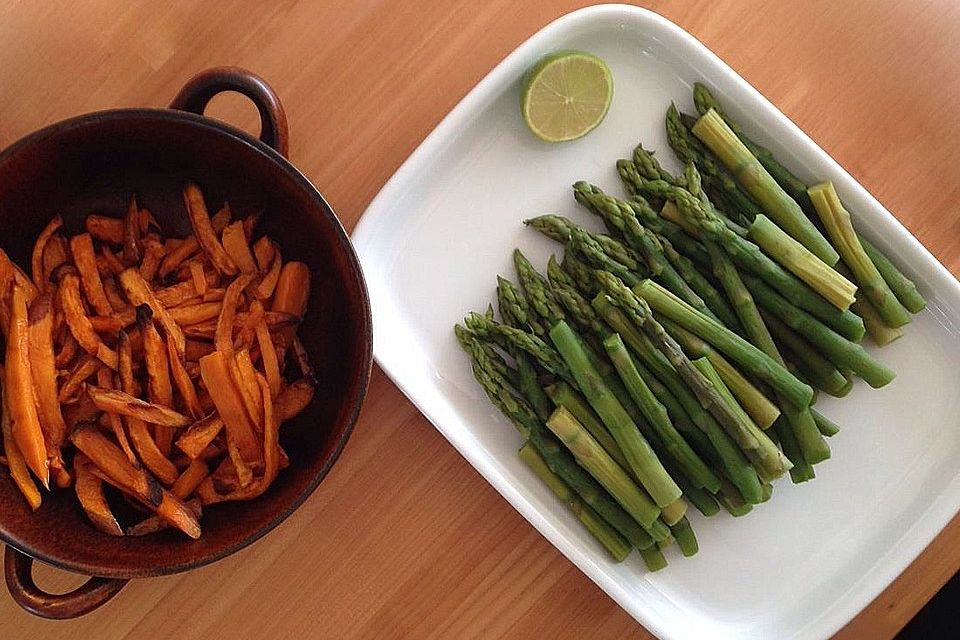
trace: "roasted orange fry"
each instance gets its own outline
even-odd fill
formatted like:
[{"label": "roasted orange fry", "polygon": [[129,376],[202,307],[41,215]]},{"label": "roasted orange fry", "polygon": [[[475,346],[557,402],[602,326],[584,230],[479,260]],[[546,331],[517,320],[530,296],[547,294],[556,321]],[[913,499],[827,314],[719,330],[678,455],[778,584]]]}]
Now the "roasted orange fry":
[{"label": "roasted orange fry", "polygon": [[76,364],[65,382],[60,388],[58,395],[58,401],[62,404],[72,404],[78,402],[83,384],[86,380],[97,372],[102,367],[102,362],[98,359],[88,354],[83,354]]},{"label": "roasted orange fry", "polygon": [[[137,465],[137,458],[132,450],[121,420],[120,415],[113,413],[104,413],[102,417],[106,422],[122,450],[132,464]],[[114,388],[114,379],[113,372],[106,368],[100,367],[97,372],[97,383],[101,388],[110,389]]]},{"label": "roasted orange fry", "polygon": [[251,303],[250,310],[242,320],[237,322],[239,326],[236,337],[234,341],[235,349],[250,349],[253,345],[255,337],[256,326],[263,319],[265,312],[262,305],[259,300],[254,299]]},{"label": "roasted orange fry", "polygon": [[192,325],[216,318],[220,315],[222,304],[219,302],[208,302],[172,307],[168,310],[171,316],[179,325],[184,326]]},{"label": "roasted orange fry", "polygon": [[187,340],[186,345],[185,360],[196,362],[202,357],[212,352],[214,349],[212,343],[194,340]]},{"label": "roasted orange fry", "polygon": [[127,309],[113,316],[89,316],[90,324],[96,332],[102,334],[114,334],[124,328],[128,327],[136,321],[134,309]]},{"label": "roasted orange fry", "polygon": [[50,276],[54,270],[62,264],[67,261],[67,242],[61,235],[54,235],[48,242],[44,250],[42,260],[43,280],[48,283],[50,282]]},{"label": "roasted orange fry", "polygon": [[133,307],[122,297],[113,274],[101,280],[102,282],[105,294],[111,306],[116,312],[128,314],[133,311]]},{"label": "roasted orange fry", "polygon": [[200,534],[200,527],[196,516],[181,500],[165,489],[151,476],[143,470],[135,468],[128,462],[120,449],[97,431],[95,426],[88,423],[76,428],[70,437],[77,448],[84,453],[114,486],[145,503],[159,515],[192,538],[197,539]]},{"label": "roasted orange fry", "polygon": [[104,494],[102,480],[91,471],[92,463],[82,454],[77,454],[74,460],[74,468],[76,477],[75,490],[78,499],[88,518],[97,529],[109,535],[118,536],[123,535],[123,531],[109,507]]},{"label": "roasted orange fry", "polygon": [[258,267],[258,271],[262,273],[266,272],[272,262],[276,252],[274,243],[266,236],[261,236],[253,245],[253,251]]},{"label": "roasted orange fry", "polygon": [[262,432],[263,403],[258,385],[256,379],[256,371],[253,365],[248,349],[242,349],[236,352],[235,357],[236,365],[240,375],[240,381],[245,387],[245,392],[251,404],[247,407],[253,419],[253,423],[258,432]]},{"label": "roasted orange fry", "polygon": [[[170,308],[181,305],[187,302],[199,299],[200,295],[196,289],[192,279],[191,279],[157,290],[155,293],[157,300],[166,307]],[[208,274],[208,284],[211,281]]]},{"label": "roasted orange fry", "polygon": [[66,434],[66,426],[57,397],[57,378],[53,342],[53,319],[52,296],[49,292],[37,297],[31,305],[28,315],[29,364],[33,388],[36,394],[37,412],[40,425],[43,434],[50,467],[59,470],[65,469],[60,450],[64,442]]},{"label": "roasted orange fry", "polygon": [[193,459],[187,467],[180,475],[171,487],[171,492],[181,499],[185,499],[193,493],[200,484],[209,474],[209,469],[207,463],[201,458],[198,457]]},{"label": "roasted orange fry", "polygon": [[166,339],[167,354],[170,365],[171,376],[183,400],[183,403],[187,410],[194,419],[198,419],[202,416],[202,411],[193,382],[186,370],[183,362],[177,352],[172,340]]},{"label": "roasted orange fry", "polygon": [[252,241],[252,237],[257,224],[258,224],[260,217],[260,213],[258,212],[247,216],[242,220],[243,230],[248,244]]},{"label": "roasted orange fry", "polygon": [[256,284],[255,295],[262,300],[267,300],[274,292],[279,279],[282,267],[282,259],[279,250],[275,250],[272,261],[267,267]]},{"label": "roasted orange fry", "polygon": [[180,435],[175,445],[191,459],[199,457],[207,447],[220,433],[224,425],[223,421],[217,413],[213,413],[193,424]]},{"label": "roasted orange fry", "polygon": [[[168,274],[172,272],[184,261],[200,250],[195,233],[184,239],[182,243],[167,253],[160,266],[159,277],[166,278]],[[211,219],[211,226],[215,234],[220,234],[229,222],[232,215],[229,205],[225,204]]]},{"label": "roasted orange fry", "polygon": [[[151,402],[160,406],[173,407],[173,392],[167,355],[166,344],[151,320],[152,314],[148,305],[141,305],[137,307],[138,325],[143,337],[144,357],[146,366],[148,385],[148,397]],[[169,454],[173,436],[172,428],[157,426],[155,430],[155,438],[159,449],[165,456]]]},{"label": "roasted orange fry", "polygon": [[144,253],[142,261],[140,265],[140,271],[143,278],[149,282],[155,278],[161,261],[165,253],[165,248],[159,237],[154,234],[148,234],[143,240]]},{"label": "roasted orange fry", "polygon": [[[2,391],[2,415],[0,415],[0,431],[11,477],[33,511],[38,509],[42,500],[40,492],[30,476],[30,471],[13,435],[12,430],[11,419],[7,389],[5,384]],[[0,377],[5,377],[4,370],[0,366]]]},{"label": "roasted orange fry", "polygon": [[243,273],[254,275],[257,273],[257,266],[255,262],[254,257],[250,250],[247,240],[247,236],[244,231],[244,221],[235,221],[226,226],[222,234],[222,245],[225,251],[242,274]]},{"label": "roasted orange fry", "polygon": [[152,310],[154,318],[163,328],[166,334],[173,338],[178,354],[183,355],[185,347],[185,338],[179,326],[172,318],[167,310],[158,300],[147,282],[143,280],[138,270],[131,267],[120,274],[120,284],[131,303],[135,306],[143,304],[148,304]]},{"label": "roasted orange fry", "polygon": [[84,393],[80,395],[78,400],[71,404],[64,406],[63,410],[64,418],[68,428],[68,435],[79,423],[92,421],[102,414],[102,413],[94,404],[88,394]]},{"label": "roasted orange fry", "polygon": [[277,355],[270,332],[265,320],[262,317],[256,326],[255,331],[264,369],[265,376],[269,384],[272,396],[276,398],[281,391],[282,380]]},{"label": "roasted orange fry", "polygon": [[228,356],[218,350],[200,359],[201,377],[225,426],[228,439],[232,439],[245,460],[253,462],[260,459],[260,448],[257,441],[255,428],[246,408],[243,397],[233,378],[227,360]]},{"label": "roasted orange fry", "polygon": [[[136,537],[137,536],[151,535],[167,529],[172,526],[160,516],[156,515],[147,518],[136,524],[129,527],[125,530],[125,535]],[[202,515],[202,505],[200,499],[192,499],[184,503],[193,514],[195,518],[199,521]]]},{"label": "roasted orange fry", "polygon": [[106,297],[96,263],[96,257],[91,236],[86,233],[71,237],[69,242],[73,260],[79,272],[84,293],[96,313],[102,316],[108,316],[113,312],[113,308]]},{"label": "roasted orange fry", "polygon": [[85,220],[85,227],[87,232],[94,238],[102,242],[120,246],[123,241],[123,222],[121,219],[95,214],[89,214]]},{"label": "roasted orange fry", "polygon": [[[310,272],[307,266],[301,262],[288,262],[283,266],[275,289],[271,311],[288,313],[303,317],[305,312],[310,293]],[[289,346],[296,332],[295,328],[291,327],[283,330],[281,334],[283,351]]]},{"label": "roasted orange fry", "polygon": [[26,301],[23,287],[15,284],[12,291],[9,332],[7,340],[5,361],[6,365],[4,385],[8,398],[13,436],[27,465],[45,488],[49,488],[49,466],[44,436],[40,423],[37,410],[36,390],[33,385],[30,364],[29,326]]},{"label": "roasted orange fry", "polygon": [[62,369],[72,362],[73,359],[77,352],[78,346],[76,341],[72,334],[68,330],[62,346],[56,355],[55,361],[55,365],[58,370]]},{"label": "roasted orange fry", "polygon": [[87,392],[97,408],[102,411],[118,413],[122,415],[137,417],[149,423],[162,426],[173,427],[183,427],[192,423],[191,419],[167,407],[153,404],[117,390],[106,390],[87,385]]},{"label": "roasted orange fry", "polygon": [[66,322],[78,343],[85,351],[97,357],[109,367],[115,370],[117,366],[116,352],[110,348],[100,339],[85,312],[80,291],[80,281],[73,267],[63,266],[54,274],[58,281],[57,291],[60,298],[60,306],[63,311]]},{"label": "roasted orange fry", "polygon": [[[264,316],[268,329],[273,333],[281,331],[286,327],[296,327],[301,321],[301,317],[280,312],[266,311]],[[200,323],[183,327],[184,335],[191,338],[205,340],[214,340],[218,323],[211,321],[205,321]],[[240,329],[246,321],[248,312],[240,312],[235,315],[234,329]]]},{"label": "roasted orange fry", "polygon": [[44,281],[43,258],[44,250],[49,240],[63,225],[63,220],[61,216],[57,215],[50,221],[37,238],[33,250],[31,260],[31,271],[34,285],[41,291],[48,289],[50,285],[49,281]]},{"label": "roasted orange fry", "polygon": [[207,293],[207,279],[202,263],[190,261],[189,267],[196,292],[202,296]]},{"label": "roasted orange fry", "polygon": [[150,211],[147,208],[143,207],[139,211],[139,228],[140,234],[145,236],[153,230],[153,232],[158,234],[162,231],[159,223]]},{"label": "roasted orange fry", "polygon": [[135,196],[133,196],[129,201],[126,214],[123,220],[122,260],[125,266],[129,267],[140,264],[143,256],[143,247],[141,241],[139,210]]},{"label": "roasted orange fry", "polygon": [[194,235],[201,249],[216,269],[224,275],[229,276],[235,275],[238,271],[237,265],[233,262],[222,246],[212,225],[202,193],[198,186],[193,183],[188,183],[183,191],[183,200],[194,231]]},{"label": "roasted orange fry", "polygon": [[[101,249],[98,259],[98,269],[102,275],[108,273],[115,275],[119,275],[124,269],[123,263],[120,260],[109,248],[104,245]],[[101,260],[103,266],[101,269]]]},{"label": "roasted orange fry", "polygon": [[277,398],[276,404],[277,408],[277,412],[280,417],[280,421],[284,422],[296,416],[308,406],[314,396],[315,388],[308,380],[302,379],[285,386]]}]

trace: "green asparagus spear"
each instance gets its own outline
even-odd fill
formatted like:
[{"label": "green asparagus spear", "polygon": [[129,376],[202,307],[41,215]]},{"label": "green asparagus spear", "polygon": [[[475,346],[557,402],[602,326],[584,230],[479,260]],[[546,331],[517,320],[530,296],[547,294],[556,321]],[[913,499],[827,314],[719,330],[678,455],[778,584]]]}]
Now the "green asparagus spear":
[{"label": "green asparagus spear", "polygon": [[671,532],[679,547],[684,557],[690,557],[694,555],[698,552],[698,543],[693,530],[688,520],[685,516],[675,524],[670,526]]},{"label": "green asparagus spear", "polygon": [[791,481],[796,484],[811,480],[815,477],[814,467],[806,459],[801,450],[793,429],[785,416],[774,424],[773,430],[778,437],[784,454],[791,462],[793,466],[790,470]]},{"label": "green asparagus spear", "polygon": [[555,408],[562,407],[569,411],[591,434],[618,465],[629,471],[629,466],[620,448],[600,419],[590,407],[585,398],[568,384],[561,381],[545,387],[545,392],[553,404]]},{"label": "green asparagus spear", "polygon": [[744,282],[758,302],[815,347],[841,370],[848,369],[863,379],[874,388],[881,387],[893,380],[896,374],[869,356],[861,345],[851,342],[822,324],[808,314],[792,306],[775,291],[760,280],[744,274]]},{"label": "green asparagus spear", "polygon": [[[488,359],[499,375],[505,378],[511,386],[517,387],[519,381],[519,377],[517,371],[508,365],[501,355],[492,344],[485,342],[481,342],[481,347],[485,352]],[[462,348],[469,351],[473,341],[477,340],[477,336],[464,327],[459,324],[455,326],[455,334]]]},{"label": "green asparagus spear", "polygon": [[568,274],[575,283],[578,290],[587,295],[592,296],[599,292],[599,286],[593,274],[594,269],[580,259],[569,250],[565,250],[561,266],[564,272]]},{"label": "green asparagus spear", "polygon": [[571,229],[571,239],[567,247],[574,256],[596,269],[601,269],[615,274],[627,283],[638,283],[640,278],[624,265],[610,258],[594,240],[585,232],[579,229]]},{"label": "green asparagus spear", "polygon": [[[736,487],[724,479],[721,486],[721,490],[717,495],[718,500],[723,507],[734,517],[741,517],[751,512],[754,504],[758,504],[762,502],[762,489],[761,496],[756,502],[747,501],[740,493]],[[652,545],[653,548],[658,545]]]},{"label": "green asparagus spear", "polygon": [[765,309],[761,309],[761,316],[777,343],[779,348],[785,349],[810,377],[810,382],[827,393],[836,397],[843,393],[848,383],[846,379],[840,372],[828,359],[824,357],[781,321],[778,317]]},{"label": "green asparagus spear", "polygon": [[902,327],[889,327],[869,300],[861,294],[858,294],[858,298],[851,307],[850,309],[862,317],[866,330],[867,334],[873,342],[879,346],[884,346],[898,339],[904,335],[904,331]]},{"label": "green asparagus spear", "polygon": [[641,268],[639,256],[629,247],[625,245],[615,238],[602,234],[591,233],[567,218],[559,215],[545,214],[531,219],[524,220],[524,224],[537,230],[555,241],[565,244],[570,241],[572,229],[577,228],[588,234],[610,258],[622,264],[630,270],[635,271]]},{"label": "green asparagus spear", "polygon": [[563,311],[558,303],[554,298],[545,279],[532,265],[519,249],[515,249],[513,253],[513,259],[521,284],[529,302],[532,314],[539,319],[545,330],[564,317]]},{"label": "green asparagus spear", "polygon": [[[651,344],[649,340],[619,308],[615,306],[606,295],[601,293],[593,299],[592,304],[597,312],[623,339],[660,381],[667,386],[686,414],[708,438],[723,469],[743,496],[752,503],[759,503],[761,496],[761,488],[756,472],[732,439],[709,412],[702,407],[698,399],[681,378],[667,358]],[[661,402],[670,407],[661,396]],[[644,375],[648,381],[654,378]],[[680,415],[679,411],[670,416]]]},{"label": "green asparagus spear", "polygon": [[465,318],[466,326],[483,338],[489,338],[498,337],[506,341],[511,348],[520,350],[527,353],[535,359],[538,364],[551,373],[575,384],[573,377],[560,355],[557,351],[534,334],[496,322],[478,313],[471,313]]},{"label": "green asparagus spear", "polygon": [[862,338],[864,331],[862,320],[850,311],[841,312],[801,281],[763,253],[756,245],[732,232],[704,204],[697,196],[664,181],[648,180],[639,175],[632,162],[620,162],[617,166],[623,180],[639,192],[660,194],[669,200],[673,200],[686,221],[703,237],[707,237],[718,243],[740,268],[759,276],[797,306],[809,312],[843,335],[855,340]]},{"label": "green asparagus spear", "polygon": [[844,262],[852,271],[865,296],[888,325],[895,328],[909,323],[911,319],[910,313],[900,302],[889,287],[874,264],[864,250],[853,228],[849,213],[844,208],[831,182],[825,182],[809,188],[807,192],[831,239],[836,246]]},{"label": "green asparagus spear", "polygon": [[827,437],[831,437],[840,432],[840,427],[830,419],[814,410],[812,412],[817,426],[821,433]]},{"label": "green asparagus spear", "polygon": [[[526,352],[517,348],[511,348],[510,353],[516,363],[518,378],[516,385],[523,397],[531,404],[540,420],[546,420],[552,411],[552,407],[539,382],[537,370],[530,355]],[[521,294],[511,282],[498,276],[497,295],[501,317],[507,325],[519,329],[530,326],[529,310],[526,301]]]},{"label": "green asparagus spear", "polygon": [[702,488],[696,487],[688,478],[671,466],[668,466],[668,470],[678,483],[682,490],[684,496],[703,516],[708,517],[715,515],[720,509],[714,494]]},{"label": "green asparagus spear", "polygon": [[712,150],[768,214],[785,230],[829,266],[835,265],[839,258],[838,254],[802,211],[800,207],[779,185],[750,151],[743,144],[714,110],[710,110],[700,118],[691,131]]},{"label": "green asparagus spear", "polygon": [[616,562],[621,562],[629,555],[632,549],[631,544],[589,506],[558,476],[554,473],[528,440],[519,450],[519,457],[570,509],[586,528]]},{"label": "green asparagus spear", "polygon": [[530,329],[535,335],[542,335],[546,329],[540,323],[538,318],[531,311],[527,300],[519,289],[510,281],[498,275],[497,280],[497,291],[498,307],[502,318],[505,324],[522,330]]},{"label": "green asparagus spear", "polygon": [[860,242],[864,250],[881,274],[884,280],[893,291],[900,302],[912,313],[917,314],[925,308],[926,302],[917,289],[915,284],[901,272],[897,268],[884,254],[871,243],[861,236]]},{"label": "green asparagus spear", "polygon": [[639,373],[635,364],[620,336],[614,332],[604,342],[604,346],[627,389],[656,433],[670,457],[674,460],[681,470],[696,486],[707,489],[712,493],[719,489],[719,480],[690,446],[670,421],[666,408],[659,402]]},{"label": "green asparagus spear", "polygon": [[675,250],[670,242],[665,239],[661,238],[664,254],[680,275],[703,300],[714,316],[720,320],[722,324],[736,333],[742,333],[743,330],[737,317],[727,300],[695,266],[692,261]]},{"label": "green asparagus spear", "polygon": [[656,544],[644,549],[638,550],[648,570],[654,572],[661,570],[667,566],[667,562],[660,548]]},{"label": "green asparagus spear", "polygon": [[812,389],[798,380],[778,363],[755,346],[694,310],[648,279],[638,287],[635,293],[642,297],[652,308],[708,342],[735,361],[749,374],[769,384],[797,407],[808,406],[812,398]]},{"label": "green asparagus spear", "polygon": [[551,339],[577,380],[578,385],[593,408],[601,418],[616,441],[627,460],[630,468],[650,494],[657,506],[663,507],[677,500],[681,494],[680,490],[666,472],[650,445],[642,435],[634,421],[590,362],[575,334],[565,322],[560,322],[549,331]]}]

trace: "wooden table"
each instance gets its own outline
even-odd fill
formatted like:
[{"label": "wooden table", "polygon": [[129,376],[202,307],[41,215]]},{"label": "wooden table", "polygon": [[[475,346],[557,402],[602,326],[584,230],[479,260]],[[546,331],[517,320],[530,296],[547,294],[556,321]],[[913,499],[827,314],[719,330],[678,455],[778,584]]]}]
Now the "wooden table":
[{"label": "wooden table", "polygon": [[[645,637],[649,635],[544,540],[454,450],[379,371],[375,370],[364,412],[341,461],[310,500],[266,539],[218,564],[184,575],[133,582],[103,610],[68,624],[40,621],[19,610],[6,595],[0,595],[0,636],[14,640],[169,637],[184,640],[214,638]],[[163,106],[191,74],[211,65],[238,64],[266,77],[283,99],[290,122],[293,161],[323,191],[349,230],[387,179],[456,102],[503,57],[541,26],[584,3],[575,1],[351,0],[223,3],[86,0],[83,4],[9,2],[0,7],[0,148],[42,126],[75,114],[117,106]],[[893,211],[954,274],[960,273],[960,64],[954,50],[960,38],[960,7],[954,0],[811,2],[708,0],[700,2],[650,2],[650,6],[689,30],[767,96]],[[918,560],[840,634],[845,638],[890,638],[960,566],[960,519],[956,518]],[[241,99],[227,96],[216,99],[212,113],[253,131],[256,111]],[[66,589],[80,580],[49,569],[40,569],[41,585]]]}]

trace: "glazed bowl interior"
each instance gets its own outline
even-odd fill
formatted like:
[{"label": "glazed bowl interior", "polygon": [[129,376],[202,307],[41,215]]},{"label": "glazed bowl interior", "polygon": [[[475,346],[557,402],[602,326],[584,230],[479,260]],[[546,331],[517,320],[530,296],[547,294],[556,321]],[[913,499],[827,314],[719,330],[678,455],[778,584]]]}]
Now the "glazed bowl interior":
[{"label": "glazed bowl interior", "polygon": [[353,427],[368,381],[371,366],[369,304],[358,265],[347,238],[329,207],[307,180],[268,147],[210,119],[170,110],[122,110],[81,117],[40,131],[0,154],[0,246],[19,264],[27,268],[34,239],[53,215],[62,214],[68,236],[81,231],[85,215],[94,212],[120,216],[131,193],[154,214],[169,237],[183,237],[191,231],[179,192],[188,178],[201,186],[211,209],[228,200],[235,216],[262,213],[256,235],[266,233],[279,243],[284,260],[301,260],[309,266],[313,276],[310,304],[299,334],[317,370],[319,386],[311,406],[281,429],[281,442],[291,461],[265,495],[252,502],[218,504],[204,511],[202,537],[195,542],[172,530],[151,536],[115,538],[100,533],[87,522],[71,489],[45,495],[39,512],[31,513],[6,472],[0,474],[0,537],[31,556],[74,572],[113,577],[140,577],[181,571],[217,560],[255,540],[292,512],[313,490],[333,464]]}]

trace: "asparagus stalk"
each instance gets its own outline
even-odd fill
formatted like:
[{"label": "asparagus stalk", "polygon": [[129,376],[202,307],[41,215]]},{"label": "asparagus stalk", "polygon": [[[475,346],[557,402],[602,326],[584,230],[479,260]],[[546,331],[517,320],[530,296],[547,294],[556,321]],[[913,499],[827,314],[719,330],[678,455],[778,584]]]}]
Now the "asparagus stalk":
[{"label": "asparagus stalk", "polygon": [[537,335],[541,335],[546,331],[539,319],[531,310],[528,302],[521,291],[509,280],[497,275],[497,296],[499,313],[505,324],[520,329],[528,329]]},{"label": "asparagus stalk", "polygon": [[639,552],[648,570],[654,572],[661,570],[667,566],[667,562],[663,554],[658,545],[653,545],[648,548],[639,550]]},{"label": "asparagus stalk", "polygon": [[709,517],[715,515],[720,509],[714,494],[702,488],[697,487],[693,484],[681,473],[672,469],[668,468],[671,474],[677,481],[683,492],[684,497],[705,517]]},{"label": "asparagus stalk", "polygon": [[744,275],[744,282],[759,303],[814,346],[840,369],[848,369],[863,379],[874,388],[883,386],[893,380],[896,374],[869,356],[861,345],[851,342],[822,324],[808,314],[790,305],[775,291],[758,279]]},{"label": "asparagus stalk", "polygon": [[835,265],[839,258],[838,254],[802,211],[800,207],[779,185],[756,158],[738,138],[715,110],[710,110],[699,119],[691,131],[712,150],[735,176],[740,183],[772,218],[791,235],[829,266]]},{"label": "asparagus stalk", "polygon": [[784,474],[791,466],[788,460],[784,458],[771,439],[758,428],[749,418],[723,383],[716,371],[706,358],[699,358],[691,362],[714,387],[728,406],[748,428],[750,433],[755,439],[757,444],[754,448],[744,450],[756,469],[761,480],[768,483]]},{"label": "asparagus stalk", "polygon": [[498,323],[483,315],[473,312],[464,319],[467,327],[472,330],[482,339],[491,339],[498,338],[503,340],[511,350],[515,349],[526,353],[533,357],[538,364],[551,373],[575,384],[575,380],[558,352],[534,334],[513,327]]},{"label": "asparagus stalk", "polygon": [[694,334],[666,318],[658,318],[658,320],[683,349],[691,359],[703,357],[709,360],[733,395],[755,423],[763,429],[770,427],[782,411],[748,380],[712,346]]},{"label": "asparagus stalk", "polygon": [[737,488],[725,479],[722,483],[720,492],[717,496],[720,503],[733,517],[741,517],[752,511],[753,504],[758,504],[762,502],[762,490],[761,497],[755,502],[748,501],[738,492]]},{"label": "asparagus stalk", "polygon": [[884,346],[898,339],[904,335],[904,330],[900,327],[892,327],[888,326],[870,301],[861,294],[851,307],[853,311],[862,317],[867,333],[871,340],[879,346]]},{"label": "asparagus stalk", "polygon": [[[541,387],[538,377],[538,373],[532,359],[528,353],[514,347],[510,352],[517,366],[518,379],[516,385],[523,396],[531,405],[541,420],[546,420],[552,411],[552,405]],[[507,325],[520,329],[525,325],[530,326],[529,310],[525,300],[520,292],[508,280],[498,277],[497,293],[500,313],[501,317]]]},{"label": "asparagus stalk", "polygon": [[807,461],[801,450],[793,429],[785,416],[774,424],[773,430],[779,439],[783,452],[793,465],[790,471],[791,481],[796,484],[811,480],[816,476],[812,464]]},{"label": "asparagus stalk", "polygon": [[662,540],[669,536],[669,529],[660,522],[654,523],[649,532],[628,514],[576,461],[537,418],[530,406],[514,395],[505,379],[501,377],[491,365],[479,342],[475,340],[470,343],[468,351],[472,359],[472,369],[475,377],[488,397],[515,426],[521,434],[535,447],[550,469],[572,488],[582,500],[599,514],[633,545],[639,549],[651,547],[655,539]]},{"label": "asparagus stalk", "polygon": [[580,229],[589,235],[601,248],[607,255],[632,271],[637,271],[640,267],[639,256],[630,248],[611,236],[587,232],[583,228],[567,218],[559,215],[545,214],[531,219],[524,220],[524,224],[533,228],[550,238],[565,245],[570,241],[572,228]]},{"label": "asparagus stalk", "polygon": [[[484,351],[486,356],[499,375],[506,379],[510,385],[517,387],[519,383],[519,377],[517,371],[508,365],[501,355],[492,344],[480,341],[480,346]],[[460,324],[455,325],[455,334],[459,343],[464,350],[469,351],[473,341],[477,339],[476,335],[471,332]]]},{"label": "asparagus stalk", "polygon": [[[539,320],[545,330],[564,317],[563,311],[559,304],[554,298],[545,279],[532,265],[519,249],[515,249],[513,253],[513,259],[521,284],[530,304],[530,310]],[[543,332],[537,334],[542,336]]]},{"label": "asparagus stalk", "polygon": [[912,313],[917,314],[925,308],[926,302],[917,289],[915,284],[901,272],[897,268],[881,251],[863,237],[858,237],[863,248],[899,301]]},{"label": "asparagus stalk", "polygon": [[647,280],[637,287],[635,293],[644,299],[656,312],[661,313],[681,326],[697,335],[734,360],[749,374],[767,383],[797,407],[808,406],[812,398],[812,389],[798,380],[782,366],[755,346],[723,327],[700,314],[651,281]]},{"label": "asparagus stalk", "polygon": [[824,263],[801,244],[787,234],[771,220],[761,213],[755,218],[748,231],[748,237],[756,243],[762,250],[824,297],[841,311],[847,310],[854,300],[857,287],[832,268]]},{"label": "asparagus stalk", "polygon": [[595,269],[605,270],[615,274],[625,282],[632,283],[638,283],[640,278],[624,265],[610,258],[594,240],[585,232],[579,229],[571,229],[571,239],[567,246],[574,256]]},{"label": "asparagus stalk", "polygon": [[831,362],[814,349],[788,327],[776,316],[762,308],[761,313],[764,322],[779,345],[793,356],[794,361],[800,364],[803,371],[807,372],[810,377],[810,382],[830,395],[838,397],[843,393],[848,384],[847,380]]},{"label": "asparagus stalk", "polygon": [[632,549],[631,544],[591,508],[583,502],[561,478],[554,473],[528,440],[519,450],[519,457],[551,490],[561,501],[565,503],[585,527],[615,561],[622,562],[630,553]]},{"label": "asparagus stalk", "polygon": [[563,270],[575,283],[577,288],[585,294],[591,296],[596,295],[600,288],[593,274],[594,269],[579,258],[569,248],[565,251],[561,266]]},{"label": "asparagus stalk", "polygon": [[631,198],[625,201],[643,225],[667,241],[682,254],[697,264],[704,265],[710,264],[705,250],[697,240],[689,235],[678,225],[661,217],[642,196],[634,194]]},{"label": "asparagus stalk", "polygon": [[620,336],[614,332],[604,342],[604,346],[627,389],[652,427],[656,432],[665,449],[681,470],[697,487],[705,488],[712,493],[719,490],[719,480],[690,446],[670,421],[666,408],[659,402],[641,376],[634,362]]},{"label": "asparagus stalk", "polygon": [[585,398],[568,384],[561,381],[546,387],[545,391],[555,408],[562,407],[569,411],[590,433],[618,465],[625,469],[629,470],[630,468],[619,446],[596,414],[590,407]]},{"label": "asparagus stalk", "polygon": [[627,460],[630,468],[641,481],[643,486],[650,494],[657,506],[663,507],[680,498],[681,491],[666,472],[653,450],[641,434],[636,424],[590,362],[575,334],[566,322],[560,322],[550,330],[550,337],[570,369],[588,401],[601,418],[616,441]]},{"label": "asparagus stalk", "polygon": [[679,547],[684,557],[690,557],[694,555],[698,552],[698,543],[693,530],[687,518],[683,516],[677,523],[670,526],[671,532]]},{"label": "asparagus stalk", "polygon": [[679,498],[672,503],[662,508],[661,519],[667,526],[672,526],[681,520],[685,515],[688,508],[688,504],[683,498]]},{"label": "asparagus stalk", "polygon": [[832,437],[840,432],[840,427],[834,422],[817,411],[813,410],[812,413],[817,426],[821,433],[827,437]]},{"label": "asparagus stalk", "polygon": [[[704,85],[696,83],[694,89],[694,99],[698,112],[703,114],[712,108],[716,110],[727,124],[758,159],[764,167],[794,200],[798,202],[810,218],[816,219],[816,211],[807,193],[808,185],[795,176],[778,162],[770,151],[752,142],[732,119],[725,114],[716,100]],[[912,313],[919,313],[927,304],[912,282],[902,274],[886,256],[864,238],[858,236],[864,249],[900,302]]]},{"label": "asparagus stalk", "polygon": [[[651,527],[658,519],[661,511],[648,494],[638,487],[623,469],[616,464],[603,449],[569,412],[562,407],[555,410],[547,422],[548,427],[570,451],[581,465],[616,499],[632,517],[645,527]],[[673,498],[668,504],[678,498]]]},{"label": "asparagus stalk", "polygon": [[692,261],[676,251],[667,240],[661,239],[664,250],[664,254],[681,276],[704,301],[709,308],[713,311],[713,315],[719,319],[723,325],[737,333],[742,333],[742,328],[736,315],[723,295],[709,281],[705,276],[698,271]]},{"label": "asparagus stalk", "polygon": [[796,277],[763,253],[757,245],[729,230],[699,198],[688,191],[674,186],[664,181],[648,180],[639,175],[632,162],[618,162],[618,169],[624,181],[640,192],[659,194],[675,202],[678,210],[693,227],[701,238],[708,237],[720,245],[740,268],[759,276],[797,306],[809,312],[846,337],[855,340],[862,338],[864,331],[862,320],[850,311],[841,312]]},{"label": "asparagus stalk", "polygon": [[845,264],[851,269],[865,296],[869,300],[886,324],[895,328],[909,323],[911,319],[910,313],[900,302],[889,287],[874,264],[864,250],[853,228],[849,213],[844,208],[831,182],[825,182],[809,188],[808,194],[831,239],[836,246]]},{"label": "asparagus stalk", "polygon": [[[647,337],[640,332],[622,310],[615,306],[605,294],[598,294],[591,303],[597,312],[614,329],[653,372],[654,376],[666,385],[682,408],[682,412],[673,412],[670,416],[677,416],[684,412],[708,438],[723,469],[744,497],[752,503],[759,503],[761,496],[761,488],[756,472],[735,443],[709,412],[704,409],[697,398],[680,377],[667,358],[652,345]],[[653,376],[645,376],[649,381]]]}]

